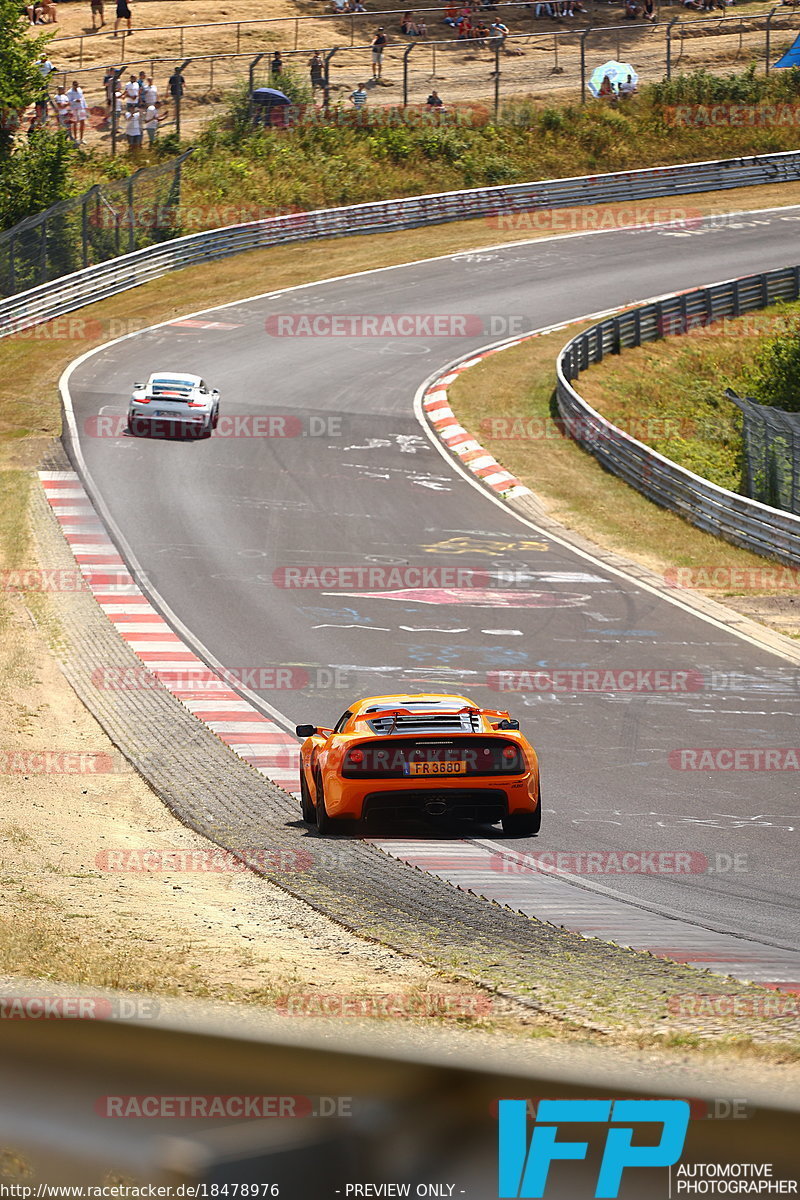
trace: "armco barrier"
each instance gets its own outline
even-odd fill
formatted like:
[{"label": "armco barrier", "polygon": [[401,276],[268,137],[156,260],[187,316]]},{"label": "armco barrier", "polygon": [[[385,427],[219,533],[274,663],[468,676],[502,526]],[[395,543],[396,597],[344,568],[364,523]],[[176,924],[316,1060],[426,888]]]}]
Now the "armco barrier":
[{"label": "armco barrier", "polygon": [[655,502],[679,514],[702,529],[755,552],[792,565],[800,564],[800,517],[726,490],[675,464],[610,423],[586,403],[571,384],[582,372],[608,355],[664,336],[664,329],[678,333],[692,327],[692,321],[702,324],[765,307],[780,299],[795,300],[800,296],[800,266],[735,279],[674,296],[607,318],[570,340],[561,352],[557,364],[557,393],[559,412],[572,436],[607,468]]},{"label": "armco barrier", "polygon": [[0,302],[0,337],[73,311],[86,304],[127,290],[177,269],[255,249],[291,242],[430,225],[469,218],[498,217],[523,211],[637,200],[800,179],[800,150],[769,155],[703,162],[586,177],[577,177],[408,198],[278,217],[194,234],[147,247],[41,285]]}]

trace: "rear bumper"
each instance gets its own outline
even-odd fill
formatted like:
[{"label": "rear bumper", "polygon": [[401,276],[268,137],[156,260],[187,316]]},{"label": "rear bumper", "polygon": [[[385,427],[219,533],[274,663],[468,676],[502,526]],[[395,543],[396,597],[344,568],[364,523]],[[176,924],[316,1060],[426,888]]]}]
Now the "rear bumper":
[{"label": "rear bumper", "polygon": [[496,777],[469,777],[430,779],[411,787],[407,779],[382,782],[376,779],[356,781],[329,776],[325,783],[326,805],[330,815],[370,821],[383,817],[461,820],[495,823],[512,813],[535,812],[538,804],[538,783],[536,779],[515,777],[501,781]]}]

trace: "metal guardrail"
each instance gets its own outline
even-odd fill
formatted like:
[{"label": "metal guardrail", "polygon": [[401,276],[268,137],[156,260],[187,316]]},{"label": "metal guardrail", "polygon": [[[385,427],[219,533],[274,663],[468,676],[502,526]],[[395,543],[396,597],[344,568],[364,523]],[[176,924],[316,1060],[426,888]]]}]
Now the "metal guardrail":
[{"label": "metal guardrail", "polygon": [[703,324],[766,307],[776,301],[800,299],[800,265],[739,278],[670,297],[605,319],[569,341],[557,360],[557,396],[559,412],[573,438],[607,468],[656,503],[680,515],[702,529],[755,552],[791,565],[800,565],[800,517],[719,487],[669,460],[612,424],[588,405],[571,383],[593,363],[600,363],[606,355],[664,337],[688,332],[694,323]]},{"label": "metal guardrail", "polygon": [[519,214],[557,208],[634,200],[800,179],[800,150],[769,155],[695,163],[649,169],[443,193],[295,214],[205,231],[150,246],[43,284],[0,302],[0,337],[7,336],[160,277],[171,271],[256,249],[298,241],[381,232],[484,217],[503,229],[504,221],[514,222],[524,231]]},{"label": "metal guardrail", "polygon": [[[159,1186],[165,1196],[276,1196],[289,1200],[321,1200],[354,1194],[347,1186],[372,1180],[394,1180],[393,1194],[497,1196],[497,1101],[502,1098],[542,1099],[684,1098],[690,1101],[691,1115],[682,1162],[770,1163],[774,1178],[795,1178],[798,1104],[753,1086],[751,1075],[728,1072],[720,1082],[708,1068],[638,1072],[612,1066],[611,1055],[566,1046],[557,1056],[480,1047],[441,1029],[435,1043],[400,1028],[385,1032],[275,1019],[258,1010],[209,1008],[127,993],[106,993],[98,999],[85,997],[90,1013],[106,1005],[109,1019],[0,1020],[0,1137],[15,1189],[5,1195],[37,1197],[39,1186]],[[546,1192],[552,1200],[594,1195],[598,1163],[594,1150],[584,1159],[556,1166]],[[667,1196],[667,1172],[638,1174],[624,1195]],[[598,1127],[571,1123],[569,1132],[599,1148]],[[74,990],[36,982],[24,989],[29,997]],[[420,1182],[447,1179],[440,1191]],[[255,1102],[253,1118],[245,1121],[247,1102]],[[218,1115],[202,1116],[215,1101]]]}]

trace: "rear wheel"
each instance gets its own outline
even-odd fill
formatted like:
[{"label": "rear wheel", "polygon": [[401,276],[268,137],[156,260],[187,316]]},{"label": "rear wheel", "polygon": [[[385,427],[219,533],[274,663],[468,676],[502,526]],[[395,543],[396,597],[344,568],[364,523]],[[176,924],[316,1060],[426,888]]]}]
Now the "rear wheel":
[{"label": "rear wheel", "polygon": [[534,812],[514,813],[503,818],[502,824],[504,833],[511,836],[531,836],[540,832],[541,824],[541,792],[538,805]]},{"label": "rear wheel", "polygon": [[324,792],[321,775],[318,769],[315,773],[315,787],[316,793],[315,814],[317,830],[320,834],[324,834],[332,832],[332,820],[327,813],[325,806],[324,796]]},{"label": "rear wheel", "polygon": [[305,772],[301,767],[300,782],[301,810],[302,819],[306,824],[314,825],[316,821],[316,815],[314,807],[312,803],[305,777]]}]

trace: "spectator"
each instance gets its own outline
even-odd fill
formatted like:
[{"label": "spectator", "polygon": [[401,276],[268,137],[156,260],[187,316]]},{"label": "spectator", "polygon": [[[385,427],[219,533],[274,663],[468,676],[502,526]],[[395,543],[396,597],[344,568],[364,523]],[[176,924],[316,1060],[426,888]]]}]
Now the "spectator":
[{"label": "spectator", "polygon": [[130,75],[129,80],[124,86],[124,90],[127,102],[129,108],[137,106],[139,101],[139,84],[136,76]]},{"label": "spectator", "polygon": [[156,101],[148,106],[144,112],[143,121],[143,126],[148,138],[148,147],[152,147],[156,137],[160,121],[164,119],[166,115],[159,111],[161,107],[160,102]]},{"label": "spectator", "polygon": [[470,16],[460,15],[458,22],[458,39],[463,40],[470,39],[472,36],[473,29]]},{"label": "spectator", "polygon": [[115,90],[115,70],[113,66],[108,66],[104,75],[102,83],[106,99],[106,104],[110,114],[113,100],[113,94]]},{"label": "spectator", "polygon": [[490,30],[482,21],[476,26],[474,27],[473,36],[476,41],[477,46],[482,49],[486,47],[486,40],[489,36]]},{"label": "spectator", "polygon": [[154,83],[152,78],[148,77],[140,87],[140,98],[142,99],[144,107],[151,105],[155,105],[158,101],[158,88]]},{"label": "spectator", "polygon": [[443,101],[439,96],[437,91],[433,90],[427,99],[426,103],[429,111],[443,109]]},{"label": "spectator", "polygon": [[545,0],[540,0],[536,4],[534,14],[535,19],[539,19],[543,15],[552,18],[554,15],[553,9],[550,3]]},{"label": "spectator", "polygon": [[175,70],[168,80],[168,85],[170,93],[174,100],[180,101],[184,92],[185,82],[179,66]]},{"label": "spectator", "polygon": [[406,10],[403,15],[400,25],[400,30],[403,35],[410,36],[416,35],[418,31],[417,26],[413,18],[413,12],[410,10]]},{"label": "spectator", "polygon": [[38,0],[34,6],[39,9],[41,14],[41,19],[36,22],[46,24],[51,23],[57,23],[57,12],[55,4],[50,0]]},{"label": "spectator", "polygon": [[141,116],[138,107],[126,112],[126,134],[131,152],[138,151],[142,143]]},{"label": "spectator", "polygon": [[270,72],[273,77],[277,79],[282,74],[283,66],[282,59],[280,51],[275,51],[270,66]]},{"label": "spectator", "polygon": [[127,0],[117,0],[116,5],[116,15],[114,37],[118,36],[117,32],[121,21],[127,22],[127,27],[129,34],[131,31],[131,20],[132,14]]},{"label": "spectator", "polygon": [[44,81],[46,81],[50,74],[55,71],[55,67],[45,54],[41,54],[37,62],[37,67]]},{"label": "spectator", "polygon": [[642,14],[645,20],[652,22],[654,22],[656,18],[655,4],[655,0],[643,0],[643,5]]},{"label": "spectator", "polygon": [[71,110],[70,102],[69,98],[66,94],[63,85],[58,85],[56,96],[52,99],[56,112],[58,128],[70,136],[71,132],[70,122]]},{"label": "spectator", "polygon": [[[96,28],[101,28],[105,25],[104,14],[104,0],[90,0],[90,5],[93,31]],[[96,16],[99,16],[100,20],[99,26],[96,25],[95,20]]]},{"label": "spectator", "polygon": [[365,13],[368,11],[360,0],[354,0],[352,7],[353,13]]},{"label": "spectator", "polygon": [[356,110],[359,111],[365,108],[368,96],[365,83],[360,83],[357,89],[350,94],[350,98]]},{"label": "spectator", "polygon": [[139,90],[137,100],[139,107],[144,107],[144,91],[147,79],[146,72],[143,70],[138,73],[137,80]]},{"label": "spectator", "polygon": [[373,78],[380,79],[382,74],[382,58],[384,50],[388,40],[385,34],[383,27],[379,27],[371,45],[372,55],[372,70]]},{"label": "spectator", "polygon": [[509,30],[502,21],[496,20],[491,24],[489,32],[491,36],[490,47],[493,50],[504,47],[505,41],[508,36]]},{"label": "spectator", "polygon": [[457,21],[458,11],[455,5],[452,4],[444,10],[443,22],[447,25],[454,28],[457,27]]},{"label": "spectator", "polygon": [[325,84],[325,76],[324,63],[320,53],[317,49],[308,63],[310,74],[310,79],[312,90],[323,89]]},{"label": "spectator", "polygon": [[637,86],[634,82],[632,76],[628,74],[627,79],[619,86],[619,94],[621,98],[628,99],[635,95],[637,91]]},{"label": "spectator", "polygon": [[640,11],[634,0],[625,0],[624,15],[624,19],[636,19],[639,15]]},{"label": "spectator", "polygon": [[79,145],[84,142],[85,123],[88,116],[88,110],[83,91],[80,87],[77,80],[73,80],[72,85],[67,95],[70,106],[75,139]]}]

